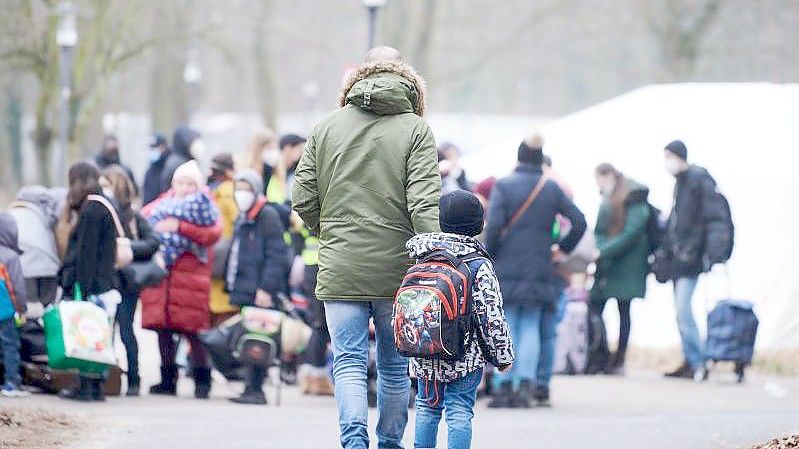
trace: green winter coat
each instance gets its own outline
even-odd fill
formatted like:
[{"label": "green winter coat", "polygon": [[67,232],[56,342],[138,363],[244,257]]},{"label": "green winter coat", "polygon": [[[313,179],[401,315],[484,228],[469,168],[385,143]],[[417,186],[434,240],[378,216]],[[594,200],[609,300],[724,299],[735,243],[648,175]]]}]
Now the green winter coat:
[{"label": "green winter coat", "polygon": [[626,210],[626,218],[623,230],[614,236],[608,236],[608,228],[610,224],[611,206],[607,199],[603,200],[599,212],[595,232],[596,242],[600,255],[597,264],[597,271],[591,297],[595,300],[602,300],[613,298],[620,300],[630,300],[634,298],[644,298],[646,290],[646,279],[649,272],[648,258],[649,254],[649,244],[647,234],[647,223],[651,212],[647,202],[648,188],[631,180],[625,180],[630,192],[624,203]]},{"label": "green winter coat", "polygon": [[297,169],[293,191],[293,207],[311,229],[319,234],[319,270],[316,294],[319,300],[389,300],[393,297],[409,264],[405,242],[416,234],[439,231],[438,206],[441,183],[433,134],[422,117],[425,91],[423,81],[407,64],[391,61],[381,61],[363,65],[350,78],[340,98],[340,108],[318,123],[311,132]]}]

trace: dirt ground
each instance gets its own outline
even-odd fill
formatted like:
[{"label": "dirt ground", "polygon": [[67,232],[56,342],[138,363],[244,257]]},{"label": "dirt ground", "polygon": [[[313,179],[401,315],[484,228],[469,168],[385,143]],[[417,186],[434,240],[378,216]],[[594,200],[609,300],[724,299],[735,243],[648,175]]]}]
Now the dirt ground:
[{"label": "dirt ground", "polygon": [[24,408],[2,405],[0,409],[0,448],[4,449],[8,448],[55,449],[63,447],[67,443],[75,440],[81,432],[81,426],[76,419],[59,412],[53,412],[38,408]]},{"label": "dirt ground", "polygon": [[760,445],[754,446],[750,449],[794,449],[799,448],[799,434],[789,436],[772,440],[766,443]]}]

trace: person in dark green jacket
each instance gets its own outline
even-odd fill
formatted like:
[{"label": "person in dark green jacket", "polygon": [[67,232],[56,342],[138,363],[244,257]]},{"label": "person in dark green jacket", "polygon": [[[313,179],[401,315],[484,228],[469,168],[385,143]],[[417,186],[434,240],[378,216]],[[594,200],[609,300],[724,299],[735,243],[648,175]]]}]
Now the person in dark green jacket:
[{"label": "person in dark green jacket", "polygon": [[[611,355],[604,337],[599,341],[592,341],[588,373],[622,374],[631,325],[630,306],[633,298],[644,298],[646,289],[646,279],[649,272],[648,258],[650,249],[647,233],[647,225],[650,215],[647,187],[627,178],[610,164],[604,163],[597,167],[595,174],[597,183],[603,196],[595,229],[597,249],[597,269],[590,303],[591,325],[603,326],[602,313],[608,299],[616,298],[620,316],[620,329],[617,353]],[[591,337],[598,334],[590,331]]]},{"label": "person in dark green jacket", "polygon": [[317,298],[324,303],[334,354],[335,395],[339,406],[341,442],[344,449],[368,447],[367,416],[367,367],[370,317],[374,320],[377,345],[379,423],[377,429],[378,447],[402,447],[401,439],[406,425],[409,388],[406,360],[394,348],[391,321],[393,297],[410,263],[405,248],[406,242],[416,234],[439,231],[438,204],[441,184],[436,147],[432,132],[422,117],[425,105],[425,82],[392,48],[379,47],[367,53],[366,62],[350,75],[342,91],[338,108],[312,129],[296,172],[292,196],[294,209],[319,239]]}]

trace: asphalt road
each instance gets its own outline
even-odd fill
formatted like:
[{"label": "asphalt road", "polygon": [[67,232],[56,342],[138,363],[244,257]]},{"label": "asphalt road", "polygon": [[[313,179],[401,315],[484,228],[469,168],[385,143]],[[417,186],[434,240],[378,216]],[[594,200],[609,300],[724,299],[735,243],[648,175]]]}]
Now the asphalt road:
[{"label": "asphalt road", "polygon": [[[559,377],[553,383],[553,409],[489,410],[482,401],[475,415],[473,448],[607,449],[706,449],[743,447],[780,435],[799,432],[799,378],[753,378],[743,385],[734,384],[732,376],[718,374],[705,384],[663,379],[655,373],[635,372],[623,378],[595,377]],[[191,398],[191,380],[182,380],[181,398],[112,398],[103,404],[76,404],[50,396],[39,396],[13,401],[14,406],[37,406],[74,415],[85,424],[85,431],[68,445],[75,449],[130,449],[169,448],[173,449],[234,448],[337,448],[338,441],[335,403],[332,398],[303,397],[294,388],[284,388],[281,406],[242,406],[227,402],[242,386],[216,382],[212,400],[198,401]],[[405,435],[410,449],[413,415]],[[445,447],[445,434],[443,425],[438,447]],[[267,392],[274,396],[274,389],[268,387]],[[0,406],[13,403],[5,399]]]}]

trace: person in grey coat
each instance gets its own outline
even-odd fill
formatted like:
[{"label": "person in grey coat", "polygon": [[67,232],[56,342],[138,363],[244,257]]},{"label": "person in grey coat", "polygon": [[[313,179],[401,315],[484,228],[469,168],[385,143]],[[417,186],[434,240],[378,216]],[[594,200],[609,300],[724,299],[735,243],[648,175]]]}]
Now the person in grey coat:
[{"label": "person in grey coat", "polygon": [[[554,264],[576,248],[586,229],[585,217],[555,182],[545,178],[542,170],[543,146],[539,136],[521,143],[518,152],[519,164],[513,174],[498,181],[492,192],[486,230],[486,244],[488,252],[495,258],[495,266],[505,300],[505,315],[517,349],[515,362],[512,371],[495,376],[495,398],[489,405],[496,408],[529,407],[531,399],[539,405],[549,405],[549,385],[554,357],[557,300],[561,296],[563,285],[556,274]],[[558,213],[573,223],[571,231],[557,245],[553,235],[553,225]],[[535,198],[525,211],[522,206],[540,183],[542,183]],[[514,224],[513,216],[519,216]],[[515,392],[513,385],[519,385]]]},{"label": "person in grey coat", "polygon": [[35,185],[21,188],[8,211],[14,219],[19,230],[18,243],[22,251],[21,262],[29,300],[47,305],[56,299],[57,287],[57,273],[61,265],[54,230],[61,214],[62,214],[67,192],[65,188],[51,188]]}]

